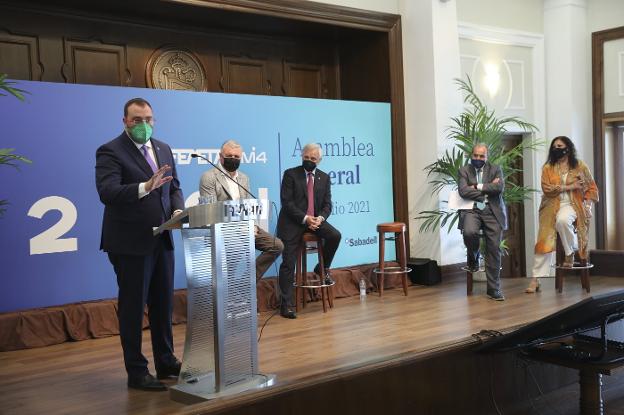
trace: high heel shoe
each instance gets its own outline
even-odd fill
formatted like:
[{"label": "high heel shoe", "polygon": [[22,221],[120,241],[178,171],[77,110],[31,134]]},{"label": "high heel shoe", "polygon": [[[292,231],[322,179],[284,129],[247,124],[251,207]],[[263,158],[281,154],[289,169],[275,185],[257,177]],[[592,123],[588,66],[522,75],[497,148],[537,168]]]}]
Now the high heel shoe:
[{"label": "high heel shoe", "polygon": [[574,267],[574,253],[573,253],[569,255],[566,255],[562,264],[562,267],[570,268]]},{"label": "high heel shoe", "polygon": [[533,277],[529,285],[525,290],[525,293],[535,293],[539,291],[540,291],[540,283],[538,278],[534,277]]}]

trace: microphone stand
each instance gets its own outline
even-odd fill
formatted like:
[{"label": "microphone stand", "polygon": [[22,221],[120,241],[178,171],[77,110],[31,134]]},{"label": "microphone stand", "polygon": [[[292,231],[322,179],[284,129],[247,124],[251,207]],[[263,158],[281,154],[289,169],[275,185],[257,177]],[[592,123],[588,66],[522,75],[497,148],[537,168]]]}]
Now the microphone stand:
[{"label": "microphone stand", "polygon": [[193,158],[200,158],[206,161],[212,166],[218,170],[222,173],[230,180],[235,183],[238,187],[242,189],[254,199],[258,199],[257,197],[231,177],[230,174],[224,171],[219,167],[212,162],[207,158],[201,155],[194,153],[190,155]]}]

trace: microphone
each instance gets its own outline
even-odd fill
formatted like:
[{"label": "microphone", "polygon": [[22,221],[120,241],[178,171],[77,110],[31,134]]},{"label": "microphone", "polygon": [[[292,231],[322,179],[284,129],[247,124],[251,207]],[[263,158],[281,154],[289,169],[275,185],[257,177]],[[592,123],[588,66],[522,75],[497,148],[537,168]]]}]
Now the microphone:
[{"label": "microphone", "polygon": [[230,180],[235,183],[238,187],[242,189],[254,199],[258,199],[257,197],[244,187],[231,177],[228,173],[224,171],[207,158],[201,155],[196,153],[192,153],[191,156],[193,158],[200,158],[206,161],[212,166],[218,170],[222,173]]}]

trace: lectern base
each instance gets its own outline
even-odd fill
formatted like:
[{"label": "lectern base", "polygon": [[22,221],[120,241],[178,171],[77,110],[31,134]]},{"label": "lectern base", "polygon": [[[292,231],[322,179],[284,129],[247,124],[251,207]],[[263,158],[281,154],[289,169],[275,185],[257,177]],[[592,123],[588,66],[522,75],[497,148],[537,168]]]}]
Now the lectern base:
[{"label": "lectern base", "polygon": [[170,398],[175,401],[185,404],[193,404],[217,398],[231,395],[254,389],[260,389],[274,385],[276,376],[272,374],[266,375],[259,374],[240,382],[231,385],[218,392],[215,392],[215,383],[214,376],[206,376],[194,383],[186,383],[174,385],[169,388]]}]

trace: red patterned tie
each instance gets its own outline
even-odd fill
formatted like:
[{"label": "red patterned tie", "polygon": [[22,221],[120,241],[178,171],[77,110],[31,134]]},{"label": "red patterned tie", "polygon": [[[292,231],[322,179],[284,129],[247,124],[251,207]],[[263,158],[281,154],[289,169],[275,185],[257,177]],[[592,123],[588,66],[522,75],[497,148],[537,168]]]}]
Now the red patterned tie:
[{"label": "red patterned tie", "polygon": [[306,215],[309,216],[314,216],[314,191],[313,193],[314,183],[313,175],[310,171],[307,174],[307,192],[308,202]]}]

